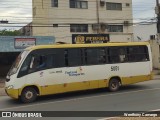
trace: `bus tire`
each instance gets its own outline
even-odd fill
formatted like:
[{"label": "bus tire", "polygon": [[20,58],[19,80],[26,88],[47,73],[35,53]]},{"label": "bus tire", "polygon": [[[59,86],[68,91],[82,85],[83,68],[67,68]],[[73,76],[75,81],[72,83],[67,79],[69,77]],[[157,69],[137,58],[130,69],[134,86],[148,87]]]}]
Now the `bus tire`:
[{"label": "bus tire", "polygon": [[28,88],[24,88],[21,94],[20,98],[21,102],[26,103],[30,103],[36,100],[37,96],[37,93],[35,89],[31,87],[26,87]]},{"label": "bus tire", "polygon": [[120,87],[120,83],[119,79],[115,78],[112,78],[109,82],[109,87],[108,85],[109,91],[113,92],[118,91]]}]

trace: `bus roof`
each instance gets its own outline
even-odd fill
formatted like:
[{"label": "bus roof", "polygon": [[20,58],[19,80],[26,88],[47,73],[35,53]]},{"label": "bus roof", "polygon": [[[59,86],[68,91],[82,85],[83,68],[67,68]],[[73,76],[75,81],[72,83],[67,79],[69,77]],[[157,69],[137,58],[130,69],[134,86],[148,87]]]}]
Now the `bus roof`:
[{"label": "bus roof", "polygon": [[131,46],[132,44],[132,46],[136,45],[134,46],[139,45],[149,45],[149,42],[118,42],[120,43],[116,42],[111,42],[107,43],[95,44],[58,44],[46,45],[42,45],[32,46],[25,49],[28,50],[34,50],[39,49],[54,48],[74,48],[89,47],[102,47],[105,46],[103,47],[108,46]]}]

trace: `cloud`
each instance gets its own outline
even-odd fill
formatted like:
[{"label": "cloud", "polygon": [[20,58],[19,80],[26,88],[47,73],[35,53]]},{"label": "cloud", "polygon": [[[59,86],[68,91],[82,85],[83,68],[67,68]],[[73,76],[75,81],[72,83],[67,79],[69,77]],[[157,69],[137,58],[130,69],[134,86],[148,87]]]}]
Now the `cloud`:
[{"label": "cloud", "polygon": [[156,0],[132,0],[133,4],[133,13],[134,21],[147,21],[152,19],[156,17],[155,12]]},{"label": "cloud", "polygon": [[21,1],[17,0],[0,0],[1,5],[0,6],[0,20],[5,20],[7,19],[10,23],[15,22],[19,23],[30,22],[32,21],[32,0],[25,0]]},{"label": "cloud", "polygon": [[[32,0],[20,0],[22,1],[16,0],[0,0],[0,20],[6,20],[6,19],[11,23],[26,23],[26,24],[32,21]],[[156,17],[154,9],[156,4],[156,0],[132,0],[133,6],[133,13],[134,21],[143,21],[148,20],[152,18]]]}]

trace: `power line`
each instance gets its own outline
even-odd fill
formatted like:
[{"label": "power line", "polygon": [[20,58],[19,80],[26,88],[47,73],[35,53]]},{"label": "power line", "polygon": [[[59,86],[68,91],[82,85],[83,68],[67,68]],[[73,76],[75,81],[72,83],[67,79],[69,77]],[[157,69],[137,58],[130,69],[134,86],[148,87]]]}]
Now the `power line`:
[{"label": "power line", "polygon": [[[27,10],[32,8],[31,4],[32,5],[31,0],[30,2],[28,1],[23,2],[25,1],[23,1],[21,2],[13,0],[6,0],[8,1],[3,1],[1,4],[1,8],[0,8],[1,10],[4,6],[4,8],[8,5],[13,6],[13,9],[15,4],[17,6],[19,7],[15,7],[15,9],[18,9],[26,7],[28,8],[24,8]],[[126,16],[130,15],[131,15],[131,16],[135,14],[144,12],[148,10],[149,12],[149,10],[153,10],[153,7],[150,6],[154,6],[154,2],[147,1],[147,5],[142,5],[145,3],[141,2],[138,2],[138,4],[134,4],[134,0],[132,5],[133,7],[133,9],[135,9],[133,14],[129,14]],[[32,16],[30,17],[23,17],[19,16],[21,17],[9,16],[2,16],[4,17],[8,17],[6,18],[10,19],[11,23],[9,24],[20,24],[18,25],[26,24],[29,22],[27,21],[32,21]],[[104,19],[109,21],[116,20],[114,21],[123,20],[128,20],[130,19],[125,19],[126,14],[125,16],[118,16],[115,18],[110,18]],[[45,9],[55,9],[53,8],[52,8],[50,3],[44,2],[44,10]],[[68,4],[66,8],[66,4],[61,3],[62,6],[59,8],[57,9],[61,10],[65,10],[68,9],[69,5]],[[41,21],[46,21],[43,19],[48,19],[45,17],[43,17],[43,14],[40,14],[40,17],[33,17],[36,19],[41,19]],[[138,19],[134,18],[134,20],[140,20],[144,21],[147,20],[151,20],[148,18],[143,18],[143,17]],[[78,19],[82,20],[87,21],[92,19],[83,18],[83,16],[79,16],[82,17]],[[91,2],[93,3],[97,1],[93,0],[90,0],[87,2]],[[94,6],[92,4],[92,6],[90,5],[91,10],[93,10]],[[40,1],[36,2],[35,3],[39,4],[42,2]],[[64,7],[64,4],[66,9],[61,9],[61,7]],[[131,8],[123,7],[123,9],[129,9]],[[102,10],[99,11],[101,12],[106,11],[106,9]],[[65,19],[63,18],[53,18],[56,19]],[[129,10],[122,10],[127,12]],[[42,5],[40,5],[36,6],[39,7]],[[21,20],[26,20],[22,22],[21,21]],[[49,5],[49,8],[45,8],[46,7],[48,7]],[[17,5],[22,5],[20,6]],[[75,10],[77,9],[72,9]],[[38,23],[41,24],[43,23]],[[36,8],[38,9],[40,8]],[[75,19],[77,19],[76,17]],[[23,12],[22,13],[23,15]]]}]

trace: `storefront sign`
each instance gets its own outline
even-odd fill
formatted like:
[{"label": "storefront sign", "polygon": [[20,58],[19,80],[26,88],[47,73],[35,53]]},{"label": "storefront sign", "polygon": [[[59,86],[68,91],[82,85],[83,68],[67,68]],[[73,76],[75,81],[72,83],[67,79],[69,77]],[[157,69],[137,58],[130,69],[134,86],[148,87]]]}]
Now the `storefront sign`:
[{"label": "storefront sign", "polygon": [[18,49],[24,49],[24,48],[36,45],[36,39],[34,38],[15,38],[15,48]]},{"label": "storefront sign", "polygon": [[109,34],[73,34],[72,37],[72,43],[75,44],[80,44],[95,43],[105,43],[109,42],[110,38],[109,40]]}]

